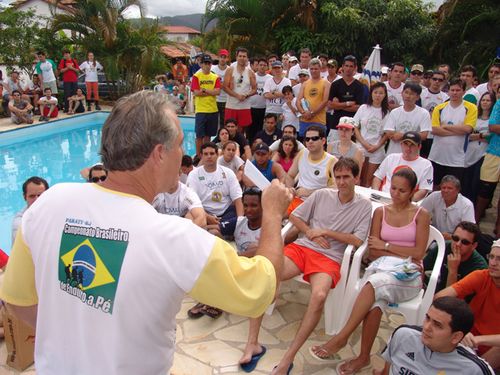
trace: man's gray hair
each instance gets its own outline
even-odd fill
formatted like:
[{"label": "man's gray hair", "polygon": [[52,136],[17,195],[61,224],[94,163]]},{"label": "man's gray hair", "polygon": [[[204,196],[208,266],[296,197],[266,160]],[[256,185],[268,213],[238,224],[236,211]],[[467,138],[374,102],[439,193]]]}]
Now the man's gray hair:
[{"label": "man's gray hair", "polygon": [[310,60],[309,65],[309,66],[318,65],[319,65],[321,69],[322,65],[321,60],[317,58],[314,58]]},{"label": "man's gray hair", "polygon": [[459,179],[452,175],[445,175],[442,179],[440,184],[446,183],[450,183],[454,185],[458,190],[459,192],[461,189],[461,184]]},{"label": "man's gray hair", "polygon": [[145,90],[123,97],[117,102],[103,126],[100,154],[104,165],[109,171],[134,171],[143,165],[150,155],[154,147],[159,144],[163,144],[169,150],[180,132],[173,120],[173,110],[169,116],[167,110],[172,108],[168,101],[168,96],[150,91]]}]

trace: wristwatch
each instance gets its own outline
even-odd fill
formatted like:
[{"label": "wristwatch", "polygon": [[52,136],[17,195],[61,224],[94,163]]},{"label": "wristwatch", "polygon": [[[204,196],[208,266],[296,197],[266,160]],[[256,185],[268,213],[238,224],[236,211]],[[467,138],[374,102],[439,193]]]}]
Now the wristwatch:
[{"label": "wristwatch", "polygon": [[385,251],[389,251],[389,247],[390,245],[387,241],[384,246]]}]

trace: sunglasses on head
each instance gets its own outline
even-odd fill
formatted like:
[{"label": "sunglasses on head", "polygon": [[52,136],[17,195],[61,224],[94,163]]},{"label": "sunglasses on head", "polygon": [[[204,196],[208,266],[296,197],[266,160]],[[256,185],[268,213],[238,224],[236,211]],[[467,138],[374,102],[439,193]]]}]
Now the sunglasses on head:
[{"label": "sunglasses on head", "polygon": [[472,242],[466,239],[462,239],[456,235],[452,235],[451,237],[454,242],[460,242],[464,245],[471,245],[472,243]]},{"label": "sunglasses on head", "polygon": [[304,138],[305,142],[313,141],[317,141],[322,138],[319,136],[313,136],[311,137],[306,137]]},{"label": "sunglasses on head", "polygon": [[92,177],[90,180],[91,182],[96,183],[100,181],[102,182],[106,180],[107,176],[103,175],[105,176],[96,177]]},{"label": "sunglasses on head", "polygon": [[442,78],[437,78],[433,77],[432,80],[435,81],[443,82],[445,80]]}]

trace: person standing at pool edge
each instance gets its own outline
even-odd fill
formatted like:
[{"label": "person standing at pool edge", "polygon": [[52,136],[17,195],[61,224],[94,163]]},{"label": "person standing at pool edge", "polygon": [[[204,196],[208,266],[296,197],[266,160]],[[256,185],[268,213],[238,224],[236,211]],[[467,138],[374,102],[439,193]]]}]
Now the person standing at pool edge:
[{"label": "person standing at pool edge", "polygon": [[[200,301],[236,314],[255,317],[261,315],[274,298],[282,266],[282,240],[280,235],[282,215],[291,198],[290,193],[276,180],[262,195],[264,209],[261,237],[256,258],[238,257],[231,246],[188,221],[177,217],[158,214],[150,204],[156,194],[178,183],[182,152],[183,135],[177,117],[170,107],[166,96],[147,91],[140,91],[117,102],[103,127],[101,153],[103,162],[110,172],[103,184],[59,184],[47,191],[24,215],[4,278],[0,294],[9,311],[36,326],[35,360],[38,374],[65,375],[77,368],[80,373],[125,374],[168,373],[173,361],[175,334],[175,318],[185,293]],[[84,274],[79,280],[68,279],[65,269]],[[148,361],[137,361],[147,356]]]}]

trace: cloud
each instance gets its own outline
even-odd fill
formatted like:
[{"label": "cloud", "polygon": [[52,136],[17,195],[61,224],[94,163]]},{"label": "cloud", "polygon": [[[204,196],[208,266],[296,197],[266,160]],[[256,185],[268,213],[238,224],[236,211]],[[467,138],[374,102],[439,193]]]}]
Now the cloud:
[{"label": "cloud", "polygon": [[145,3],[147,11],[146,12],[148,16],[154,16],[158,17],[167,16],[183,15],[195,13],[204,13],[207,0],[143,0]]}]

